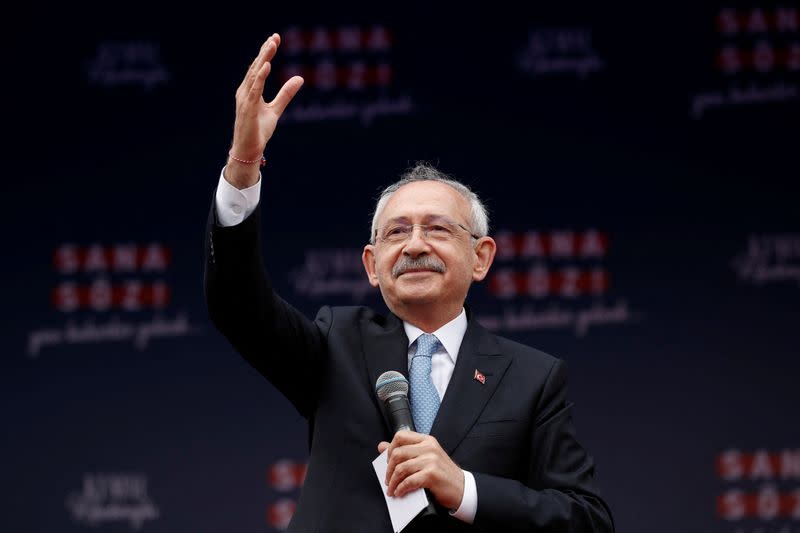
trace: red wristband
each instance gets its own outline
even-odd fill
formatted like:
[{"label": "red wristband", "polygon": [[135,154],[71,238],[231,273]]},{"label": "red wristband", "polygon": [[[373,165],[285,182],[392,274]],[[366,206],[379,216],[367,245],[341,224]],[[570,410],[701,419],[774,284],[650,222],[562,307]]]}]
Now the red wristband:
[{"label": "red wristband", "polygon": [[260,167],[265,166],[266,160],[263,155],[259,159],[249,160],[240,159],[233,155],[232,151],[229,151],[229,157],[233,160],[245,164],[253,164],[258,163]]}]

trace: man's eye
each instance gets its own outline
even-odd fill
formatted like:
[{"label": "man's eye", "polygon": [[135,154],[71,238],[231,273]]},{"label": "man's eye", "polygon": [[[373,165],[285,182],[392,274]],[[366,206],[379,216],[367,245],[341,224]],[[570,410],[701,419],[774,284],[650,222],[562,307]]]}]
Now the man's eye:
[{"label": "man's eye", "polygon": [[400,235],[408,233],[408,231],[406,227],[402,226],[395,226],[387,229],[386,235],[389,236],[393,236]]},{"label": "man's eye", "polygon": [[450,233],[451,231],[450,229],[445,226],[441,225],[431,225],[428,231],[436,233]]}]

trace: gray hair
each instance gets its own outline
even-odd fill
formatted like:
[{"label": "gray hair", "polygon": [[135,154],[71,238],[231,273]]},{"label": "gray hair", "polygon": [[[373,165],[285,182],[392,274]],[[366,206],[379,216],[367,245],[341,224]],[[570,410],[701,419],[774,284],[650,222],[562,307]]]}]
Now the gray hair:
[{"label": "gray hair", "polygon": [[467,186],[461,183],[450,176],[440,171],[428,163],[418,162],[411,168],[401,175],[400,179],[382,191],[376,205],[372,220],[370,243],[375,245],[378,219],[392,195],[403,186],[410,183],[420,181],[436,181],[450,186],[463,196],[470,206],[471,216],[471,232],[480,237],[488,235],[489,229],[489,219],[486,207],[477,195]]}]

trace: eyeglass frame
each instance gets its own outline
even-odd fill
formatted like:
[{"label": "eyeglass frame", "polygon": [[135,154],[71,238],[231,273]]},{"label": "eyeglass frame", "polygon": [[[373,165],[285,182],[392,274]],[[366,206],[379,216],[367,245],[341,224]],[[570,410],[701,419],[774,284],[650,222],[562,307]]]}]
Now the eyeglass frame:
[{"label": "eyeglass frame", "polygon": [[[476,240],[480,240],[481,236],[474,234],[467,227],[460,223],[447,218],[442,217],[438,223],[429,223],[425,224],[421,223],[417,223],[407,224],[390,222],[381,227],[376,229],[374,238],[376,242],[386,243],[391,241],[388,241],[383,237],[381,237],[381,230],[392,224],[402,227],[410,227],[411,229],[404,239],[395,242],[392,244],[398,244],[410,240],[413,235],[414,228],[418,226],[422,231],[423,236],[427,242],[428,238],[428,233],[433,225],[434,226],[448,224],[459,227],[465,231],[469,236]],[[455,237],[455,232],[453,234]]]}]

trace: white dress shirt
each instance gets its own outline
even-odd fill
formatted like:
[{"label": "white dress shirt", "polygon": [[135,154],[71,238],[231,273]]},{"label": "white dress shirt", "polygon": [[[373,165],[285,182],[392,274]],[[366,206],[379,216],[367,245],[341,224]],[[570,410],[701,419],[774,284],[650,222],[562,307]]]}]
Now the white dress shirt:
[{"label": "white dress shirt", "polygon": [[224,177],[224,167],[221,175],[216,193],[215,201],[217,212],[217,217],[221,226],[233,226],[240,223],[255,210],[258,204],[260,196],[261,182],[260,175],[258,182],[253,186],[240,190],[228,182]]},{"label": "white dress shirt", "polygon": [[[438,349],[432,356],[431,374],[433,382],[441,400],[444,396],[455,366],[457,356],[467,328],[467,320],[464,308],[459,315],[433,333],[441,341]],[[218,220],[221,226],[231,226],[239,224],[256,209],[260,197],[261,179],[251,187],[239,189],[230,184],[221,173],[215,199]],[[470,472],[462,470],[464,474],[464,492],[461,504],[458,509],[449,511],[451,515],[467,523],[473,523],[477,508],[477,490],[474,477]],[[409,342],[408,359],[409,368],[415,351],[411,346],[424,331],[405,321],[403,325]]]},{"label": "white dress shirt", "polygon": [[[441,401],[444,397],[449,383],[452,376],[461,344],[467,328],[467,320],[465,311],[462,307],[461,314],[432,333],[439,339],[440,343],[436,351],[432,354],[431,367],[431,376]],[[474,477],[471,473],[462,469],[464,476],[464,492],[461,504],[457,510],[451,510],[450,515],[468,523],[473,523],[477,507],[477,490]],[[412,347],[413,343],[425,332],[404,320],[403,325],[409,341],[408,359],[409,369],[413,358],[416,352],[416,347]]]}]

